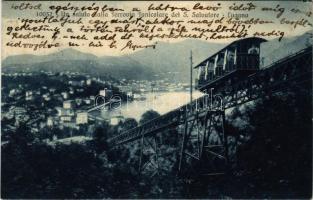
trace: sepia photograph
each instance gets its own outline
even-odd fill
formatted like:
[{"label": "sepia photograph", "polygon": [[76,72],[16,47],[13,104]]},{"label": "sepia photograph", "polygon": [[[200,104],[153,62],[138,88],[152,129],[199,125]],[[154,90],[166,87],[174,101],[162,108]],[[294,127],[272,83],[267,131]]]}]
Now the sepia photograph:
[{"label": "sepia photograph", "polygon": [[312,1],[110,1],[69,1],[65,0],[47,1],[27,1],[2,0],[1,54],[1,199],[312,199],[312,77],[313,9]]}]

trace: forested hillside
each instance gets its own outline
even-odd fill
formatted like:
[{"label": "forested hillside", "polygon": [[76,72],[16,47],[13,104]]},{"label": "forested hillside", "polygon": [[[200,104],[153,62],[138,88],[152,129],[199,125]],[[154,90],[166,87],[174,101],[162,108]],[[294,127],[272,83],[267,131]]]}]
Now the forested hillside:
[{"label": "forested hillside", "polygon": [[[125,130],[138,125],[135,120],[129,119],[115,127],[104,124],[96,129],[92,141],[81,144],[58,144],[54,146],[47,145],[21,125],[16,132],[12,132],[8,143],[2,145],[2,182],[1,186],[2,198],[297,198],[310,198],[312,194],[312,128],[311,123],[312,113],[310,112],[312,107],[311,96],[301,89],[259,100],[251,104],[234,109],[227,117],[227,131],[231,134],[232,156],[232,164],[227,175],[214,178],[205,176],[195,176],[188,179],[178,176],[177,171],[177,158],[175,154],[169,154],[163,158],[162,164],[164,171],[158,176],[151,177],[137,174],[139,152],[138,145],[134,144],[112,149],[105,139],[117,133],[118,130]],[[170,152],[178,148],[176,144],[178,139],[175,131],[163,133],[161,148],[165,152]],[[158,116],[155,112],[149,111],[139,123],[143,123],[147,118]]]}]

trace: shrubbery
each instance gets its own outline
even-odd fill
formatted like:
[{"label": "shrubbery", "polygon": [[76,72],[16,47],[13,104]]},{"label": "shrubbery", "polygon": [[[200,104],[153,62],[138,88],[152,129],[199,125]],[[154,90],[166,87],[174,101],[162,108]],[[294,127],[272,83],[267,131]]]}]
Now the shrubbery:
[{"label": "shrubbery", "polygon": [[[217,179],[211,179],[207,177],[195,177],[192,182],[179,178],[174,170],[178,157],[167,157],[167,160],[172,159],[172,163],[167,164],[166,158],[161,162],[168,167],[166,172],[152,178],[138,175],[138,144],[127,145],[120,148],[111,149],[105,140],[116,133],[118,128],[104,124],[96,129],[93,140],[84,144],[77,144],[49,146],[31,134],[25,126],[19,127],[16,132],[7,135],[10,142],[2,146],[2,198],[224,198],[228,197],[237,198],[310,198],[312,191],[312,127],[311,96],[301,92],[296,92],[269,98],[255,102],[253,106],[245,106],[235,110],[228,116],[226,129],[234,139],[233,145],[236,153],[233,157],[234,164],[228,176]],[[177,135],[173,130],[165,133],[159,139],[165,146],[161,146],[163,151],[177,148]],[[138,125],[136,121],[130,119],[119,125],[122,131]],[[150,111],[140,123],[146,122],[150,118],[158,115]]]}]

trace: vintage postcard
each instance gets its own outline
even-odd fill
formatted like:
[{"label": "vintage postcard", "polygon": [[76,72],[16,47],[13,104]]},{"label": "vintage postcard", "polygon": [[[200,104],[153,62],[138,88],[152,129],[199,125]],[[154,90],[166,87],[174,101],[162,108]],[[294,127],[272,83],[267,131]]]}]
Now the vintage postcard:
[{"label": "vintage postcard", "polygon": [[1,198],[6,199],[184,199],[275,199],[312,199],[312,46],[313,14],[311,1],[61,1],[18,1],[2,0],[1,56]]}]

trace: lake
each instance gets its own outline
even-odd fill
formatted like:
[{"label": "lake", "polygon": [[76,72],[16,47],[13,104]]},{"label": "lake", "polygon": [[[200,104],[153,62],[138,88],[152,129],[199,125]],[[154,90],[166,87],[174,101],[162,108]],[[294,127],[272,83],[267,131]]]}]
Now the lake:
[{"label": "lake", "polygon": [[[190,95],[188,91],[182,91],[178,92],[163,92],[145,93],[145,100],[137,100],[126,103],[120,106],[115,109],[109,111],[103,110],[101,111],[101,115],[103,118],[107,118],[111,116],[117,116],[119,115],[125,118],[133,118],[137,120],[141,118],[142,114],[149,110],[157,111],[161,115],[166,113],[185,104],[189,103],[190,99]],[[193,91],[193,100],[203,95],[200,91]]]}]

